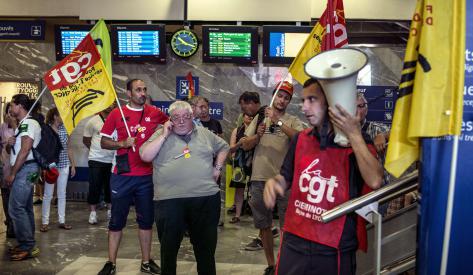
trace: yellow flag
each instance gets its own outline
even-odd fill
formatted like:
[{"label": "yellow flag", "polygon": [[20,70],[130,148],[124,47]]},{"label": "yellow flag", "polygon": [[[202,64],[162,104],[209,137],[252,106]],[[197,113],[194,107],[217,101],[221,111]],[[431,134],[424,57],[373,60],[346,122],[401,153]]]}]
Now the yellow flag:
[{"label": "yellow flag", "polygon": [[288,70],[291,74],[293,78],[297,80],[301,85],[310,78],[304,71],[304,65],[309,59],[317,54],[321,51],[322,41],[323,37],[325,33],[325,27],[322,26],[319,21],[314,27],[299,52],[290,66]]},{"label": "yellow flag", "polygon": [[400,176],[411,164],[419,158],[419,137],[435,137],[447,135],[459,135],[461,130],[463,103],[465,32],[465,18],[466,4],[465,0],[452,1],[436,0],[418,0],[415,13],[412,20],[409,38],[406,50],[399,92],[399,97],[396,104],[385,165],[386,169],[396,177]]},{"label": "yellow flag", "polygon": [[110,78],[112,78],[112,62],[111,49],[110,36],[106,25],[103,19],[100,19],[92,29],[89,33],[94,41],[94,42],[104,64],[107,69],[107,72]]},{"label": "yellow flag", "polygon": [[[80,121],[85,118],[103,110],[110,106],[116,100],[116,94],[108,71],[112,67],[106,67],[97,49],[96,45],[101,36],[97,36],[94,40],[90,32],[71,53],[45,74],[44,81],[50,90],[67,132],[70,134]],[[109,46],[107,50],[103,45],[99,48],[103,48],[103,52],[110,51]]]}]

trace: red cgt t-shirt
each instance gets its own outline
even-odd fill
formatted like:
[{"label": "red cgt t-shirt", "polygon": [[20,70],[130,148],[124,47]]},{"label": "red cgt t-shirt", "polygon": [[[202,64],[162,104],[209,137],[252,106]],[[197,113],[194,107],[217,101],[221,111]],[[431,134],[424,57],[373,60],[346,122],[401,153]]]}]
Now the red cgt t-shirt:
[{"label": "red cgt t-shirt", "polygon": [[[136,109],[127,105],[122,108],[131,136],[136,138],[135,141],[135,151],[131,148],[124,149],[124,148],[117,150],[117,155],[128,154],[130,172],[121,175],[128,176],[135,176],[152,175],[152,163],[147,163],[142,161],[139,155],[139,149],[146,140],[152,135],[159,124],[164,124],[169,118],[159,109],[145,104],[142,109]],[[101,135],[107,137],[112,138],[112,134],[116,129],[117,133],[118,141],[126,140],[128,136],[127,130],[119,109],[115,108],[109,115],[105,121],[101,131]],[[113,168],[113,173],[117,172],[115,165]]]}]

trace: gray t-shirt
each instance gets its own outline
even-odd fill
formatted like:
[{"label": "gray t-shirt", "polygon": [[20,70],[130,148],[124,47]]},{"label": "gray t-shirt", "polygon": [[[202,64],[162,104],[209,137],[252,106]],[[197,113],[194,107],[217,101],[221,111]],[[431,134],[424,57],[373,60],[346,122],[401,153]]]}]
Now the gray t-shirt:
[{"label": "gray t-shirt", "polygon": [[[168,199],[210,196],[219,192],[219,187],[213,177],[213,159],[216,154],[222,150],[228,150],[229,146],[224,140],[203,127],[196,125],[192,132],[188,143],[182,138],[172,133],[163,144],[158,154],[153,161],[154,200],[164,200]],[[154,133],[145,144],[147,144],[163,133],[162,127]],[[182,152],[188,147],[190,156],[186,157]]]}]

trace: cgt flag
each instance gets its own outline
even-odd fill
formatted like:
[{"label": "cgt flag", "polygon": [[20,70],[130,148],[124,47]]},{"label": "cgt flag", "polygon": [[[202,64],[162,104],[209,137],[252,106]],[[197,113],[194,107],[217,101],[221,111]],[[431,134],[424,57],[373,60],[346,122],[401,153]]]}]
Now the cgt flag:
[{"label": "cgt flag", "polygon": [[45,74],[44,80],[50,91],[69,135],[80,121],[85,118],[103,110],[111,105],[116,100],[116,94],[106,67],[98,51],[90,32],[80,43],[72,53],[67,56],[59,63]]},{"label": "cgt flag", "polygon": [[464,65],[465,39],[465,0],[452,1],[436,0],[418,0],[414,16],[412,20],[409,38],[407,45],[398,97],[396,104],[387,153],[385,168],[397,178],[415,161],[419,158],[419,137],[435,137],[447,135],[459,135],[461,129],[463,105]]},{"label": "cgt flag", "polygon": [[[322,51],[328,50],[334,48],[339,48],[348,44],[343,2],[342,0],[328,0],[326,9],[306,40],[293,61],[288,70],[294,78],[302,85],[306,80],[310,78],[304,71],[304,64],[311,58]],[[335,6],[337,10],[333,11],[333,6]]]}]

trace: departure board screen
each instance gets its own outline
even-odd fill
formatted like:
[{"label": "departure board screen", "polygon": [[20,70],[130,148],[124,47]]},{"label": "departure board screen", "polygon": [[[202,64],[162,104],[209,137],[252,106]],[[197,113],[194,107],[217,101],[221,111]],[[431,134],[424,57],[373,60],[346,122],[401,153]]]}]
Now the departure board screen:
[{"label": "departure board screen", "polygon": [[159,31],[118,31],[118,50],[120,55],[159,55]]},{"label": "departure board screen", "polygon": [[92,25],[55,25],[55,44],[56,60],[61,60],[73,51],[88,33],[92,27]]},{"label": "departure board screen", "polygon": [[269,39],[269,55],[272,57],[295,57],[304,43],[309,34],[307,33],[291,33],[271,32]]},{"label": "departure board screen", "polygon": [[284,26],[272,25],[270,26],[263,26],[263,63],[284,64],[291,64],[293,60],[297,55],[304,44],[312,29],[312,26]]},{"label": "departure board screen", "polygon": [[257,64],[258,56],[258,44],[259,40],[258,31],[258,27],[250,26],[202,26],[202,46],[203,62],[210,63],[216,62],[221,63],[253,64]]},{"label": "departure board screen", "polygon": [[160,24],[147,24],[141,25],[128,24],[124,25],[111,25],[111,31],[112,53],[113,60],[118,61],[155,62],[162,63],[166,63],[166,46],[164,25]]},{"label": "departure board screen", "polygon": [[88,31],[62,31],[61,34],[61,41],[63,53],[67,55],[71,53],[78,45],[88,33]]},{"label": "departure board screen", "polygon": [[216,32],[209,32],[209,52],[210,56],[217,56],[240,57],[251,57],[251,33],[238,33]]}]

